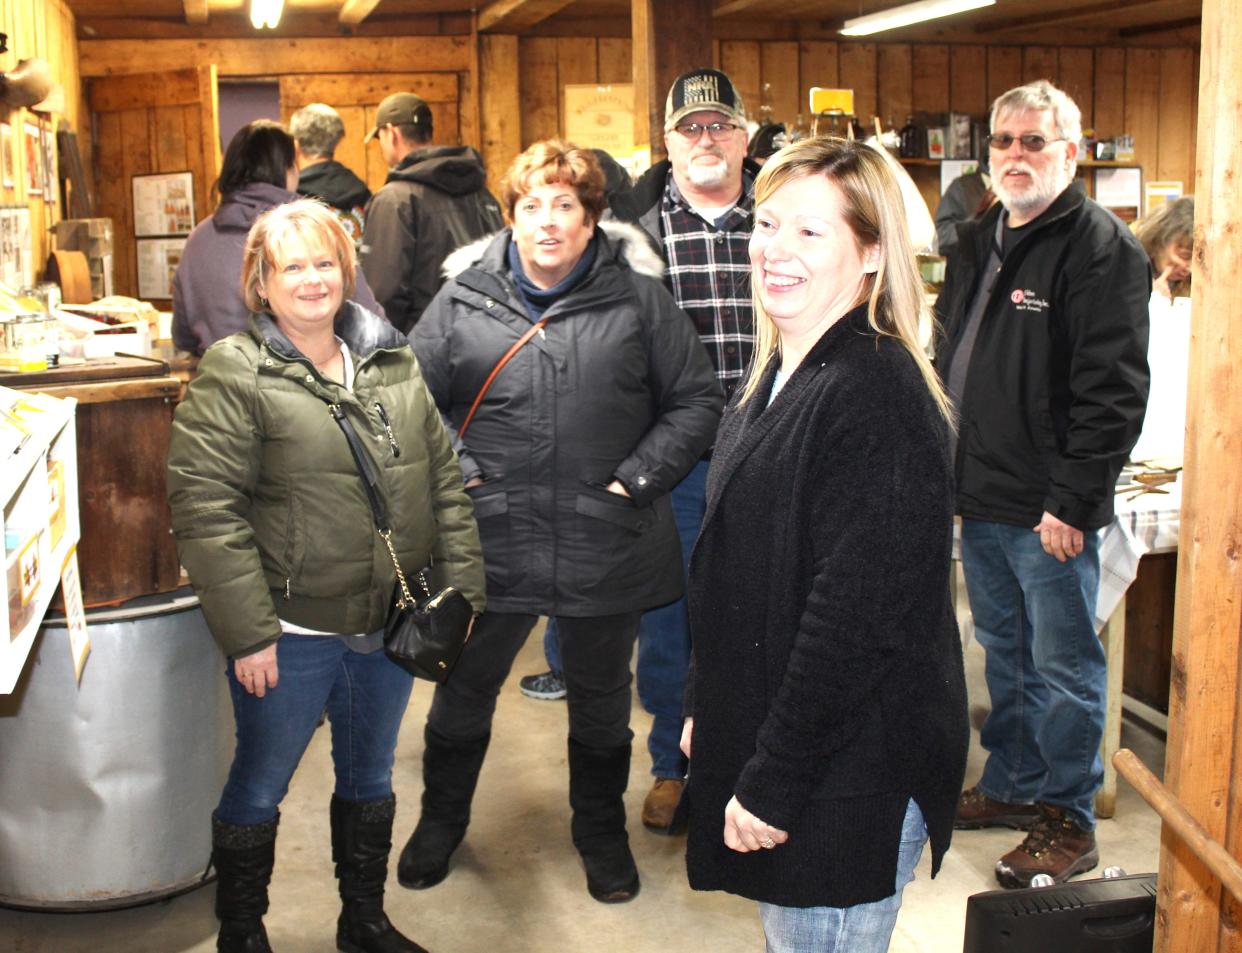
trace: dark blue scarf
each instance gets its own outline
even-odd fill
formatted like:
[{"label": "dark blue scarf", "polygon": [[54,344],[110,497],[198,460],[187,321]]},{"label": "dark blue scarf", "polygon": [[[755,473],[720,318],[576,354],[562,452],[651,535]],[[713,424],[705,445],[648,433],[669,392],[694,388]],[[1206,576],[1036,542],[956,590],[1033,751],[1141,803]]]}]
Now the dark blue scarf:
[{"label": "dark blue scarf", "polygon": [[511,239],[508,248],[508,264],[517,289],[532,323],[536,323],[557,300],[570,292],[585,278],[594,262],[597,251],[597,240],[593,236],[578,261],[567,276],[552,287],[545,289],[539,287],[525,274],[516,243]]}]

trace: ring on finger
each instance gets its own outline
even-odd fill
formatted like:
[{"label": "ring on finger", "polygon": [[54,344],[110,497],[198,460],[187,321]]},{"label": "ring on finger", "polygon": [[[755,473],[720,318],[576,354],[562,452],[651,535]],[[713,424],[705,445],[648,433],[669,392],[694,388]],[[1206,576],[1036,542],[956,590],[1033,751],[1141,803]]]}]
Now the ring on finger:
[{"label": "ring on finger", "polygon": [[775,841],[769,836],[766,835],[761,838],[759,842],[762,847],[766,849],[771,849],[775,847]]}]

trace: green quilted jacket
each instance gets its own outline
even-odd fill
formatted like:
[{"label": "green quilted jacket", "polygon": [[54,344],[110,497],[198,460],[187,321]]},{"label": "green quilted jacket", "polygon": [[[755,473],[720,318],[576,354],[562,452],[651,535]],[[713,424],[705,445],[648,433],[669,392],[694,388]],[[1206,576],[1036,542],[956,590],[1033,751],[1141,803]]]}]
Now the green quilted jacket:
[{"label": "green quilted jacket", "polygon": [[358,432],[378,472],[401,564],[407,573],[432,563],[435,583],[457,585],[478,613],[484,609],[484,574],[478,533],[457,460],[406,339],[381,318],[348,301],[336,319],[335,331],[349,345],[356,373],[352,392],[320,375],[267,315],[255,315],[249,330],[225,338],[207,351],[174,420],[167,470],[169,497],[180,558],[198,594],[209,626],[225,654],[236,658],[262,649],[280,638],[280,618],[305,628],[344,634],[370,633],[384,626],[395,582],[393,564],[378,534],[346,439],[327,409],[330,402],[340,405]]}]

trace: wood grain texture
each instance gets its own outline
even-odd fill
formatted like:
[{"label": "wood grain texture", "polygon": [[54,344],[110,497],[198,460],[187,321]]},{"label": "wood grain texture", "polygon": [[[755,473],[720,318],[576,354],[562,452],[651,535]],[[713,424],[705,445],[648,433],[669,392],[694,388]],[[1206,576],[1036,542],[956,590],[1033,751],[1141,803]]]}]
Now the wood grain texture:
[{"label": "wood grain texture", "polygon": [[488,108],[482,112],[482,154],[488,178],[488,188],[498,195],[500,182],[512,159],[522,151],[522,141],[518,37],[509,35],[492,34],[480,36],[480,86],[488,91]]},{"label": "wood grain texture", "polygon": [[631,39],[602,37],[598,41],[598,82],[605,84],[628,84],[633,82],[632,57],[632,44]]},{"label": "wood grain texture", "polygon": [[741,41],[721,41],[721,68],[730,78],[743,99],[746,107],[748,116],[754,119],[762,101],[762,60],[759,42]]},{"label": "wood grain texture", "polygon": [[912,91],[913,75],[912,52],[909,44],[878,44],[877,76],[878,96],[877,109],[886,126],[899,128],[913,111],[913,96]]},{"label": "wood grain texture", "polygon": [[1158,107],[1158,155],[1155,167],[1149,174],[1152,179],[1182,181],[1186,192],[1190,193],[1194,167],[1194,109],[1198,76],[1194,72],[1194,51],[1187,49],[1169,49],[1160,51],[1160,91]]},{"label": "wood grain texture", "polygon": [[1023,80],[1023,56],[1021,47],[987,47],[987,98],[990,103],[1007,91],[1021,84]]},{"label": "wood grain texture", "polygon": [[519,39],[519,68],[521,84],[521,137],[523,149],[536,142],[557,135],[559,128],[559,93],[557,66],[557,42],[555,38],[528,37]]},{"label": "wood grain texture", "polygon": [[956,111],[969,113],[974,116],[984,116],[990,109],[987,87],[987,51],[984,46],[953,46],[949,48],[950,93],[950,108]]},{"label": "wood grain texture", "polygon": [[[767,117],[774,121],[792,124],[799,113],[808,114],[808,101],[807,92],[800,84],[798,64],[799,47],[796,42],[774,42],[761,43],[761,86],[760,101],[751,108],[751,118],[761,122]],[[764,105],[770,108],[764,113]]]},{"label": "wood grain texture", "polygon": [[1055,47],[1041,46],[1025,46],[1023,50],[1023,57],[1022,76],[1023,82],[1031,82],[1042,79],[1047,80],[1055,85],[1059,85],[1059,62],[1058,51]]},{"label": "wood grain texture", "polygon": [[1093,127],[1094,87],[1094,55],[1092,49],[1072,47],[1064,47],[1059,50],[1059,85],[1077,104],[1082,115],[1082,125],[1084,129]]},{"label": "wood grain texture", "polygon": [[915,111],[932,112],[947,112],[950,108],[950,83],[951,77],[949,47],[945,45],[917,44],[912,47],[912,106]]},{"label": "wood grain texture", "polygon": [[[842,42],[839,46],[841,87],[854,88],[856,113],[865,127],[871,128],[871,120],[878,113],[877,57],[877,45],[873,43]],[[884,122],[888,117],[881,117]]]},{"label": "wood grain texture", "polygon": [[1126,64],[1126,99],[1124,132],[1134,137],[1135,161],[1144,169],[1144,178],[1151,178],[1156,167],[1159,153],[1160,69],[1160,54],[1158,50],[1132,49],[1127,51]]},{"label": "wood grain texture", "polygon": [[[1205,0],[1199,102],[1193,297],[1184,478],[1165,783],[1185,808],[1235,858],[1242,858],[1242,816],[1237,808],[1242,792],[1242,593],[1242,418],[1242,309],[1236,305],[1242,295],[1242,193],[1236,177],[1242,166],[1242,11],[1234,0]],[[1162,838],[1155,950],[1159,953],[1235,953],[1242,948],[1236,899],[1223,900],[1220,884],[1178,839],[1165,832]]]},{"label": "wood grain texture", "polygon": [[839,47],[837,43],[825,41],[804,41],[799,44],[799,87],[800,91],[799,110],[809,110],[809,91],[812,87],[835,88],[848,88],[848,84],[842,85],[839,76]]},{"label": "wood grain texture", "polygon": [[1126,50],[1119,48],[1102,48],[1095,51],[1093,127],[1097,137],[1109,138],[1126,132],[1125,106],[1126,102]]}]

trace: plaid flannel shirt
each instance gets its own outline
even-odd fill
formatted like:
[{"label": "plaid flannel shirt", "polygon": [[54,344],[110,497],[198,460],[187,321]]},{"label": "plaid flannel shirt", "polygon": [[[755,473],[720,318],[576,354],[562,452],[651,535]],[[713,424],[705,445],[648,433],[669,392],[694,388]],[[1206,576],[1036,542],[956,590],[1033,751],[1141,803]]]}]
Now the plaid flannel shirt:
[{"label": "plaid flannel shirt", "polygon": [[661,223],[664,254],[667,263],[666,282],[678,305],[690,316],[710,357],[727,400],[746,373],[753,352],[754,336],[748,249],[753,217],[753,177],[744,175],[743,193],[736,206],[713,223],[704,220],[687,204],[670,173],[661,203]]}]

